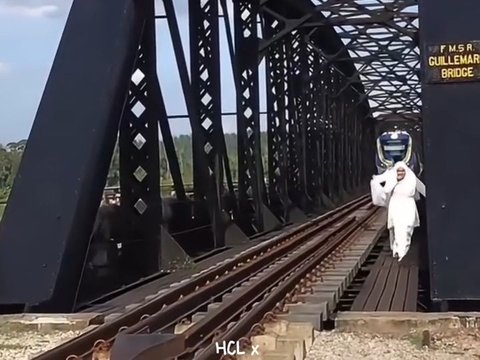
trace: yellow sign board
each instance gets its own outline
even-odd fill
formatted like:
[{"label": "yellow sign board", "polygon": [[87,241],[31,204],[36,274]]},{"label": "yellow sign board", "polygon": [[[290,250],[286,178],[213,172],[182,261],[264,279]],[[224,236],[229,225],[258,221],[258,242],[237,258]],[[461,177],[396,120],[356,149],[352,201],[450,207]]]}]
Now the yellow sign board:
[{"label": "yellow sign board", "polygon": [[470,81],[476,81],[480,80],[480,41],[470,41],[470,42],[451,44],[444,44],[427,46],[425,70],[425,82],[430,83],[461,82]]}]

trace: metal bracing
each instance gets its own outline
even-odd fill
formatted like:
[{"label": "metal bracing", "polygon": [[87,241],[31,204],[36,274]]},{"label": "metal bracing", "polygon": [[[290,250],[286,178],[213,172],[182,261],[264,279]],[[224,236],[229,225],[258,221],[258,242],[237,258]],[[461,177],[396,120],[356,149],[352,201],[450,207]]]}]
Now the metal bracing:
[{"label": "metal bracing", "polygon": [[[285,113],[286,99],[287,67],[285,66],[286,60],[286,42],[282,40],[277,42],[270,47],[266,57],[267,87],[267,117],[268,145],[269,149],[268,154],[268,162],[269,194],[270,206],[275,215],[285,222],[289,221],[289,199],[287,178],[288,170],[288,150],[286,117]],[[265,36],[272,37],[281,30],[281,24],[266,13],[264,15],[264,22]]]},{"label": "metal bracing", "polygon": [[[226,188],[224,184],[224,177],[225,171],[231,184],[231,177],[222,126],[219,37],[219,5],[217,0],[189,2],[190,24],[190,43],[191,81],[195,108],[198,113],[199,128],[202,136],[195,131],[191,132],[193,143],[200,142],[201,146],[193,147],[194,185],[194,195],[196,199],[203,200],[210,194],[211,201],[216,203],[211,214],[212,227],[214,238],[215,247],[220,247],[225,245],[224,233],[225,229],[221,219],[221,212],[224,208],[222,201],[222,196]],[[198,167],[203,163],[197,160],[200,156],[207,159],[208,175]]]},{"label": "metal bracing", "polygon": [[[202,201],[206,200],[208,205],[207,209],[211,224],[214,246],[222,248],[225,244],[225,225],[222,219],[222,210],[221,195],[223,188],[223,169],[225,148],[223,140],[218,135],[222,134],[221,125],[221,113],[219,88],[218,29],[218,4],[215,6],[206,2],[197,5],[190,3],[190,13],[200,16],[201,22],[195,21],[193,16],[190,27],[191,51],[191,80],[189,77],[176,14],[172,0],[163,0],[164,5],[172,40],[176,60],[192,132],[192,148],[194,167],[194,199]],[[202,216],[202,209],[198,215]]]},{"label": "metal bracing", "polygon": [[132,75],[125,108],[120,123],[119,139],[120,157],[120,173],[121,207],[128,222],[126,238],[130,242],[134,242],[132,246],[127,245],[125,250],[129,255],[128,263],[132,273],[141,273],[147,275],[158,270],[160,249],[160,230],[161,210],[160,187],[159,148],[158,123],[155,105],[157,91],[156,56],[153,2],[150,2],[152,7],[145,22],[142,38],[138,51],[137,60]]},{"label": "metal bracing", "polygon": [[[270,0],[195,0],[183,1],[164,0],[153,2],[75,0],[20,170],[21,176],[16,184],[0,230],[0,237],[16,238],[17,242],[0,242],[0,303],[60,302],[64,310],[72,308],[89,248],[89,237],[119,129],[122,225],[127,228],[121,236],[122,252],[116,253],[128,282],[155,272],[165,259],[164,245],[171,235],[161,230],[167,227],[179,244],[191,254],[199,254],[228,245],[231,228],[243,240],[286,223],[304,219],[306,213],[317,213],[344,203],[366,185],[374,168],[374,113],[419,111],[416,82],[415,18],[407,9],[414,1],[352,0],[348,1]],[[193,189],[188,189],[170,126],[176,117],[167,111],[170,92],[158,78],[156,67],[174,63],[170,76],[176,76],[182,89],[174,96],[184,102],[192,135]],[[228,152],[222,121],[226,82],[222,74],[225,67],[232,69],[234,88],[228,89],[236,110],[232,111],[237,143]],[[175,193],[161,198],[160,179],[166,167],[159,165],[159,128]],[[27,256],[20,264],[7,260],[5,254],[21,257],[22,250],[38,238],[46,243],[37,260]],[[28,210],[28,219],[40,219],[31,226],[19,226],[25,201],[32,198],[47,207],[36,206],[37,217]],[[162,39],[172,42],[171,58],[155,50],[157,25],[163,21]],[[69,148],[61,158],[56,156],[58,139],[44,134],[57,134],[66,148],[72,138],[86,149],[80,155]],[[260,112],[262,95],[266,97],[267,147],[262,147]],[[47,168],[53,163],[68,173],[63,182],[59,180],[63,171],[42,172],[40,178],[35,175],[40,162]],[[28,191],[34,181],[40,181],[47,191],[44,195]],[[17,284],[28,284],[28,274],[37,274],[38,287],[24,288]],[[82,98],[82,115],[72,111]],[[85,58],[85,69],[78,67],[78,58]],[[65,118],[75,122],[71,127],[64,126]],[[66,89],[63,80],[67,74],[71,81]],[[87,28],[88,44],[82,31],[83,26]],[[222,30],[227,40],[222,49]],[[125,39],[125,43],[115,45],[118,38]],[[17,272],[20,265],[29,270]],[[261,161],[268,157],[266,169]],[[77,253],[74,261],[66,258]],[[95,12],[99,18],[86,16]],[[58,296],[68,293],[64,301]],[[398,111],[398,102],[405,106]]]},{"label": "metal bracing", "polygon": [[305,89],[307,85],[305,81],[308,70],[307,65],[308,60],[304,35],[302,31],[294,31],[288,38],[287,62],[289,66],[288,77],[288,116],[289,174],[289,189],[292,200],[302,209],[307,210],[309,201],[307,194],[306,171],[306,130],[307,126],[306,105],[306,94]]},{"label": "metal bracing", "polygon": [[[138,50],[145,27],[145,2],[140,5],[136,2],[107,0],[100,3],[93,1],[74,1],[38,111],[0,229],[0,279],[0,304],[47,304],[45,308],[59,312],[67,312],[72,310],[85,266],[92,231],[116,141],[119,122],[125,107],[133,69],[138,57]],[[121,42],[111,41],[120,38]]]},{"label": "metal bracing", "polygon": [[263,201],[264,181],[261,157],[259,111],[258,47],[258,28],[257,23],[259,12],[259,0],[235,0],[234,5],[235,48],[236,60],[237,117],[238,151],[238,188],[239,204],[244,229],[249,227],[253,233],[264,231],[264,214]]},{"label": "metal bracing", "polygon": [[344,43],[351,56],[370,101],[371,113],[375,115],[396,113],[400,114],[419,113],[421,109],[419,72],[418,25],[418,0],[342,0],[338,1],[324,0],[315,0],[315,11],[320,11],[325,15],[325,19],[319,22],[313,21],[302,25],[311,29],[319,26],[334,26],[337,33]]},{"label": "metal bracing", "polygon": [[306,180],[307,184],[306,189],[308,195],[311,200],[314,207],[318,208],[322,206],[321,196],[323,191],[322,186],[322,154],[321,111],[322,107],[321,96],[321,64],[322,60],[319,55],[313,49],[310,44],[306,43],[308,69],[306,75],[305,87],[306,107],[305,115],[306,119],[306,141],[305,145],[306,161]]}]

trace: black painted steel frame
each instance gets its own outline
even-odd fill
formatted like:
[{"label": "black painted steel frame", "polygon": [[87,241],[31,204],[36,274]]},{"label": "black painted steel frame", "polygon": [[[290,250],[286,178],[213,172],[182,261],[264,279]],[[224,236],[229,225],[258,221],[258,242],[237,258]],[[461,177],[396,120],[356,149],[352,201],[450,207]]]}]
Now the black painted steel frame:
[{"label": "black painted steel frame", "polygon": [[[192,132],[193,142],[201,141],[202,154],[198,154],[199,148],[193,148],[194,162],[194,194],[197,199],[205,199],[210,193],[210,205],[215,247],[221,247],[225,245],[225,232],[222,224],[220,211],[224,208],[221,202],[224,185],[224,173],[226,172],[231,185],[231,177],[222,127],[220,69],[218,1],[212,0],[199,2],[189,2],[190,14],[196,14],[190,17],[190,38],[191,80],[195,103],[195,108],[198,113],[199,127],[203,135],[200,139],[196,131]],[[208,173],[200,171],[198,167],[202,164],[198,159],[199,155],[207,159]]]},{"label": "black painted steel frame", "polygon": [[[428,246],[430,281],[430,297],[440,307],[440,311],[465,311],[478,310],[480,299],[480,263],[478,259],[478,205],[480,201],[480,189],[478,185],[480,170],[472,161],[464,160],[465,154],[476,154],[480,151],[478,112],[478,101],[480,94],[480,85],[478,81],[467,83],[435,84],[428,83],[424,77],[422,91],[425,107],[422,115],[424,123],[423,133],[425,148],[425,160],[427,164],[425,175],[427,191],[426,205],[428,225]],[[480,11],[480,3],[466,0],[455,1],[455,12],[451,11],[450,3],[445,0],[424,0],[420,2],[421,34],[423,54],[422,59],[423,71],[428,71],[428,58],[427,47],[432,45],[468,43],[480,39],[480,29],[477,24]],[[439,26],[449,19],[449,31],[439,31]]]},{"label": "black painted steel frame", "polygon": [[128,222],[127,233],[123,236],[133,244],[127,244],[127,262],[130,273],[146,276],[158,270],[160,244],[159,240],[161,212],[158,121],[154,104],[158,95],[157,88],[156,54],[155,41],[155,23],[153,1],[147,1],[148,6],[142,38],[138,50],[137,58],[132,75],[125,108],[121,119],[119,133],[121,206]]},{"label": "black painted steel frame", "polygon": [[[318,213],[345,202],[366,185],[373,171],[374,147],[374,121],[360,77],[341,40],[317,8],[308,0],[233,0],[233,33],[230,25],[227,0],[189,1],[190,23],[190,76],[188,70],[173,1],[163,0],[165,16],[154,15],[153,1],[105,0],[102,7],[92,0],[75,0],[39,111],[0,232],[0,303],[34,304],[53,301],[52,292],[66,296],[54,304],[56,310],[71,311],[89,246],[88,232],[92,227],[118,129],[120,150],[122,207],[128,220],[125,235],[129,281],[156,272],[161,266],[161,241],[162,201],[160,193],[159,126],[163,139],[177,199],[183,203],[193,202],[198,215],[208,219],[213,247],[220,248],[228,242],[225,234],[232,219],[248,237],[303,218],[308,213]],[[116,98],[108,97],[103,107],[95,103],[89,104],[88,116],[95,116],[103,132],[82,131],[75,134],[79,142],[93,136],[97,142],[94,152],[86,152],[77,167],[71,163],[72,148],[54,162],[61,169],[75,168],[75,173],[89,184],[75,193],[75,201],[59,207],[50,205],[49,197],[73,196],[76,178],[63,180],[61,172],[52,174],[42,171],[45,182],[50,182],[49,192],[40,194],[30,189],[37,189],[37,156],[47,156],[56,142],[46,143],[42,138],[72,113],[53,114],[43,109],[65,103],[65,95],[59,90],[63,83],[56,82],[63,73],[62,66],[80,73],[70,55],[81,52],[83,21],[98,31],[118,22],[118,34],[127,37],[120,64],[113,81]],[[173,141],[161,88],[156,71],[155,17],[167,20],[192,132],[194,161],[194,198],[188,200]],[[236,89],[238,152],[238,189],[234,189],[222,125],[220,61],[220,9],[223,14]],[[265,59],[267,101],[268,169],[263,169],[260,136],[260,102],[259,63]],[[24,226],[24,205],[31,198],[36,200],[32,209],[43,213],[38,222],[29,220],[34,226]],[[103,61],[114,63],[115,50],[99,46],[89,51],[101,52]],[[23,249],[31,247],[31,241],[42,241],[37,254],[24,257]],[[63,232],[52,232],[60,217],[69,217]],[[97,6],[104,10],[93,21],[86,16]],[[45,265],[49,268],[48,277],[36,275]],[[92,62],[88,66],[97,70],[106,65]],[[74,258],[76,266],[67,263],[66,256]],[[59,136],[68,135],[68,130],[62,128]],[[7,254],[17,262],[6,261]],[[199,214],[206,208],[209,214]],[[74,99],[69,98],[73,110]],[[122,112],[118,104],[125,104]],[[81,235],[74,233],[81,227]]]},{"label": "black painted steel frame", "polygon": [[[125,104],[130,81],[145,23],[145,10],[129,0],[109,0],[99,3],[94,0],[81,0],[73,3],[52,69],[48,80],[0,229],[0,304],[35,304],[46,302],[57,311],[70,311],[74,303],[86,259],[90,237],[116,140],[119,123]],[[111,39],[124,39],[120,43]]]}]

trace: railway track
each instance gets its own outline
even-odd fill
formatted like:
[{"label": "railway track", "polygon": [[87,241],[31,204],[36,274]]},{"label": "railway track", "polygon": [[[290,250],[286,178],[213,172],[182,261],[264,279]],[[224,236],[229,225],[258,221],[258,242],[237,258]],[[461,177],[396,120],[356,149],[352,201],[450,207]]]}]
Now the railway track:
[{"label": "railway track", "polygon": [[284,312],[288,303],[296,302],[299,295],[308,293],[315,282],[319,280],[326,269],[331,268],[349,246],[353,244],[378,211],[365,196],[270,240],[260,244],[195,275],[160,292],[155,298],[127,311],[116,318],[35,358],[37,360],[100,360],[165,359],[172,357],[183,359],[218,359],[216,343],[242,340],[243,346],[249,346],[249,337],[262,329],[262,323],[275,317],[275,313]]}]

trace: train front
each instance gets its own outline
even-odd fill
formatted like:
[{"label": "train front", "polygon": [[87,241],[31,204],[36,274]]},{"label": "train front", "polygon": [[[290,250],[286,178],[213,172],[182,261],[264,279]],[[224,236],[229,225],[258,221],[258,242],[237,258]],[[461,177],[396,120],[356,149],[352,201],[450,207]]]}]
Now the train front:
[{"label": "train front", "polygon": [[393,131],[391,132],[383,132],[377,139],[377,148],[376,163],[378,174],[384,173],[387,169],[392,167],[396,162],[401,161],[405,162],[417,176],[420,176],[422,171],[422,167],[418,158],[418,154],[414,150],[412,138],[406,131]]}]

